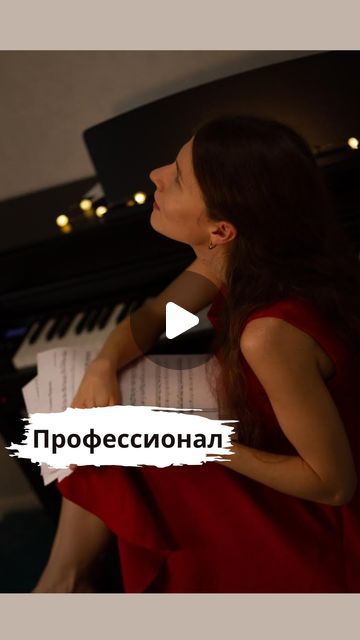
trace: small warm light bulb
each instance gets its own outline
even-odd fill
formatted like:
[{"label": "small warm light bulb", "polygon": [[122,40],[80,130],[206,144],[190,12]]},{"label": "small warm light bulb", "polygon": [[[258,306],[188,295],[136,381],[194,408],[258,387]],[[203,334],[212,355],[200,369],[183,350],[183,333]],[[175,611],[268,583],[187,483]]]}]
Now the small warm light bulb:
[{"label": "small warm light bulb", "polygon": [[72,231],[72,227],[71,224],[66,224],[65,226],[61,227],[61,231],[64,233],[69,233]]},{"label": "small warm light bulb", "polygon": [[92,201],[89,199],[85,199],[81,200],[79,205],[81,209],[85,212],[85,211],[89,211],[92,207]]},{"label": "small warm light bulb", "polygon": [[69,223],[69,219],[66,215],[62,214],[63,215],[59,215],[56,219],[56,223],[60,228],[64,227]]},{"label": "small warm light bulb", "polygon": [[133,197],[136,203],[141,205],[142,204],[145,202],[147,197],[145,193],[141,192],[136,192]]},{"label": "small warm light bulb", "polygon": [[103,216],[107,213],[108,210],[106,206],[101,205],[96,208],[95,212],[98,217],[102,217]]},{"label": "small warm light bulb", "polygon": [[126,204],[127,207],[131,207],[135,205],[135,204],[134,200],[131,199],[127,201]]},{"label": "small warm light bulb", "polygon": [[358,139],[354,137],[350,137],[347,142],[349,146],[353,149],[358,149],[359,147],[359,141]]}]

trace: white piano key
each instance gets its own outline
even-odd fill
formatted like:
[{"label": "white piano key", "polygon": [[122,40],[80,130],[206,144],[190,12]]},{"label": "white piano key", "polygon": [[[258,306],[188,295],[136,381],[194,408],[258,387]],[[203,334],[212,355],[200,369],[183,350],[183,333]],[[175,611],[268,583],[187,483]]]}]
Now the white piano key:
[{"label": "white piano key", "polygon": [[[117,325],[116,320],[119,314],[127,304],[123,302],[116,305],[105,327],[101,329],[96,327],[90,332],[85,330],[80,334],[76,334],[76,327],[86,311],[79,312],[73,319],[64,337],[55,336],[50,340],[46,340],[46,335],[54,320],[52,316],[45,324],[37,340],[34,344],[30,344],[29,341],[39,323],[35,323],[25,338],[14,356],[12,361],[16,369],[21,369],[29,367],[35,367],[38,353],[54,348],[66,346],[83,347],[90,347],[94,349],[100,349],[107,337]],[[198,312],[199,324],[192,328],[191,332],[199,331],[213,327],[207,317],[208,311],[211,305]],[[165,331],[158,340],[167,340]],[[152,298],[150,297],[142,301],[142,305]]]},{"label": "white piano key", "polygon": [[[80,334],[76,334],[76,327],[83,316],[85,312],[80,312],[75,316],[64,337],[55,336],[51,341],[46,340],[46,335],[54,320],[52,317],[44,326],[36,342],[31,345],[28,338],[23,341],[13,358],[12,362],[17,369],[22,369],[28,367],[35,367],[38,353],[54,348],[66,346],[85,347],[90,346],[94,348],[100,348],[108,335],[116,326],[116,319],[120,312],[124,307],[126,303],[119,303],[114,309],[106,325],[103,329],[94,328],[91,332],[84,331]],[[35,328],[28,334],[31,337]]]}]

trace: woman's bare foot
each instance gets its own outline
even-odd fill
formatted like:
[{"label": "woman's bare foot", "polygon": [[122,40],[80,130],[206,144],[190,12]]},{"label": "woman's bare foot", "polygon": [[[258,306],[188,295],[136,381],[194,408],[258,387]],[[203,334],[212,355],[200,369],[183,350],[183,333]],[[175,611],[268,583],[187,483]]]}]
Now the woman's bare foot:
[{"label": "woman's bare foot", "polygon": [[54,539],[48,561],[32,593],[94,593],[99,592],[98,586],[101,579],[104,559],[108,545],[113,535],[102,521],[98,517],[63,497],[57,530]]},{"label": "woman's bare foot", "polygon": [[69,569],[57,572],[57,575],[51,573],[45,569],[34,589],[33,588],[32,593],[97,593],[96,580],[91,578],[90,576],[80,576],[74,571]]}]

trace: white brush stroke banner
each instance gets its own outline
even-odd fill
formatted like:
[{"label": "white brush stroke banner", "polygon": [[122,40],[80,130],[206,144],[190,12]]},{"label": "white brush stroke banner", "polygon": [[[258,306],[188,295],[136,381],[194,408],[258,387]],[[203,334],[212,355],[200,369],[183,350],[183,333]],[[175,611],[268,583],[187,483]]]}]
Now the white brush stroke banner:
[{"label": "white brush stroke banner", "polygon": [[25,458],[34,463],[46,464],[57,469],[66,469],[70,464],[102,466],[107,465],[135,466],[148,465],[163,467],[174,465],[199,465],[209,461],[225,460],[222,455],[231,455],[231,437],[234,433],[234,428],[228,425],[237,420],[224,420],[210,419],[201,415],[191,415],[186,412],[201,412],[201,409],[183,409],[142,406],[118,405],[88,409],[68,408],[60,413],[34,413],[23,419],[29,423],[25,428],[25,438],[20,445],[12,443],[8,449],[15,452],[12,457]]}]

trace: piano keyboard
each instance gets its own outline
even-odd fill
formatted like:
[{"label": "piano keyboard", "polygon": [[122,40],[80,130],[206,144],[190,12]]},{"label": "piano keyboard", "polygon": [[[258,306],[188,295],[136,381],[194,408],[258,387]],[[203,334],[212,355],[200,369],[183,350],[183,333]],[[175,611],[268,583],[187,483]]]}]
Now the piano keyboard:
[{"label": "piano keyboard", "polygon": [[[120,302],[120,303],[81,311],[75,314],[63,314],[57,317],[44,318],[36,321],[32,324],[12,359],[13,366],[19,370],[31,367],[36,367],[37,354],[50,349],[67,346],[100,348],[110,333],[130,312],[134,311],[147,301],[143,300],[134,300],[129,303]],[[207,315],[211,305],[198,312],[199,324],[192,328],[189,332],[201,331],[212,327]],[[163,333],[158,340],[166,340],[166,332]]]}]

